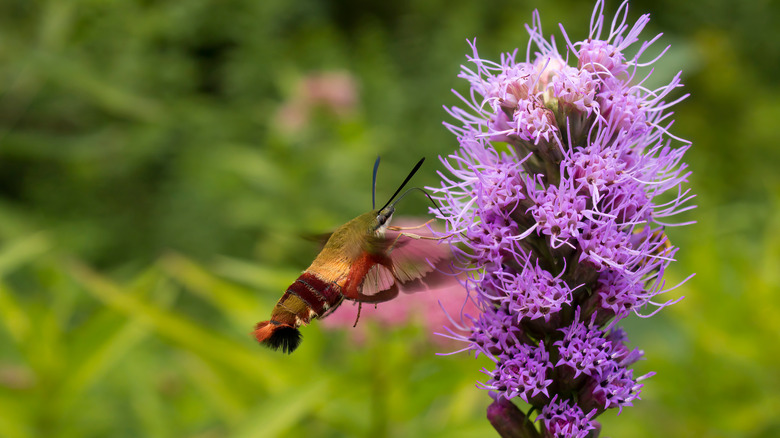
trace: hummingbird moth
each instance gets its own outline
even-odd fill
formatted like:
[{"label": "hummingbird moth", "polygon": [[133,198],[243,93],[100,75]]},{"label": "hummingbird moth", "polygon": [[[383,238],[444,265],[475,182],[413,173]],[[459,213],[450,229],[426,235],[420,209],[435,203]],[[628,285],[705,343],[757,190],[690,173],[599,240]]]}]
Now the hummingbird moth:
[{"label": "hummingbird moth", "polygon": [[395,198],[422,165],[424,158],[419,161],[393,195],[382,208],[375,209],[376,178],[379,161],[377,157],[373,171],[372,210],[353,219],[335,230],[311,265],[288,288],[272,310],[270,320],[257,323],[253,334],[260,343],[272,349],[290,353],[296,349],[301,341],[299,326],[309,324],[313,319],[325,317],[335,310],[345,299],[363,303],[379,303],[395,298],[400,291],[407,292],[422,290],[450,276],[441,269],[451,257],[450,249],[437,243],[438,238],[407,233],[403,230],[425,227],[427,223],[417,227],[402,228],[390,226],[396,203],[410,191],[418,188],[410,189],[394,202]]}]

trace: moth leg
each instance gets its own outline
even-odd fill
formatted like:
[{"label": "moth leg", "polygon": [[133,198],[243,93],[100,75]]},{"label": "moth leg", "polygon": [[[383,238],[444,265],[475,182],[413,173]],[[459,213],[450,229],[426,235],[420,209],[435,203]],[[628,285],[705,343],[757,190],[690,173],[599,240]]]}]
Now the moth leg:
[{"label": "moth leg", "polygon": [[356,327],[360,317],[362,306],[362,302],[358,302],[358,310],[357,314],[353,327],[354,328]]},{"label": "moth leg", "polygon": [[417,235],[417,234],[401,232],[396,237],[388,248],[388,251],[393,249],[397,243],[399,239],[403,236],[413,239],[418,240],[424,240],[437,241],[448,238],[455,234],[450,234],[443,236],[438,237]]},{"label": "moth leg", "polygon": [[429,220],[421,225],[410,227],[389,226],[388,229],[393,231],[410,230],[419,229],[425,227],[435,221],[436,220],[435,218]]},{"label": "moth leg", "polygon": [[368,296],[356,291],[349,291],[345,290],[344,293],[345,298],[351,300],[356,301],[359,303],[378,303],[388,301],[395,298],[399,293],[398,289],[395,285],[388,290],[381,291],[376,294]]},{"label": "moth leg", "polygon": [[352,328],[356,327],[359,320],[363,302],[364,303],[374,303],[375,305],[378,303],[388,301],[395,298],[398,294],[398,288],[394,285],[391,289],[383,291],[375,295],[369,296],[364,295],[360,293],[357,294],[358,299],[354,300],[358,302],[358,312],[354,323]]}]

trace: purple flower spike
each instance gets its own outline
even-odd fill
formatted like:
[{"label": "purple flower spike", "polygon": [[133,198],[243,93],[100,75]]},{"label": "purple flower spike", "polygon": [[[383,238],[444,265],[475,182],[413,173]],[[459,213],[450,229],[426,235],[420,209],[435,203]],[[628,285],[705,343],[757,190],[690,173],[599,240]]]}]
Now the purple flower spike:
[{"label": "purple flower spike", "polygon": [[[692,195],[683,186],[690,174],[682,160],[691,143],[670,134],[672,106],[687,96],[670,97],[681,84],[679,73],[658,89],[646,88],[652,65],[666,50],[653,47],[660,35],[642,43],[639,35],[650,19],[645,14],[632,24],[628,23],[628,2],[621,3],[614,20],[603,17],[604,0],[597,0],[587,38],[574,42],[563,30],[564,52],[542,34],[540,15],[534,12],[525,60],[515,50],[494,61],[480,58],[475,42],[470,42],[472,53],[459,76],[467,80],[471,90],[459,96],[465,105],[445,109],[456,121],[444,124],[457,138],[461,148],[442,161],[447,169],[440,188],[431,188],[442,207],[437,213],[449,226],[441,236],[449,240],[466,274],[466,285],[482,314],[464,318],[471,322],[471,335],[458,337],[467,343],[466,349],[493,359],[495,367],[483,370],[489,379],[479,385],[495,397],[494,409],[505,411],[516,397],[532,407],[523,425],[507,436],[596,437],[601,429],[594,419],[608,409],[632,406],[649,374],[637,378],[629,367],[642,357],[642,350],[629,348],[626,334],[615,324],[632,313],[645,318],[681,299],[661,301],[657,297],[671,290],[662,278],[677,251],[664,232],[671,225],[670,218],[691,208]],[[505,428],[509,417],[496,415]]]}]

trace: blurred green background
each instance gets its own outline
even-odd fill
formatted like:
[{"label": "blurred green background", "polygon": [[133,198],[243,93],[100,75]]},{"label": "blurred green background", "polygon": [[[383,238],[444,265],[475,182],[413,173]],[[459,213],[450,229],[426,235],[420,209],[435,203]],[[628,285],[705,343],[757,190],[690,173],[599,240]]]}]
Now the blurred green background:
[{"label": "blurred green background", "polygon": [[[571,38],[585,38],[592,3],[571,0],[546,2],[438,0],[386,2],[291,0],[165,1],[119,0],[0,1],[0,437],[256,437],[291,436],[451,437],[496,436],[483,416],[490,399],[473,385],[489,363],[462,355],[441,357],[418,324],[389,330],[364,322],[369,342],[357,345],[343,332],[325,332],[316,324],[304,330],[305,343],[288,357],[259,348],[249,333],[318,250],[298,235],[326,231],[370,208],[371,165],[382,154],[377,197],[386,198],[420,155],[430,158],[414,181],[420,185],[437,185],[435,157],[453,152],[457,142],[441,125],[444,105],[457,104],[449,89],[467,89],[456,76],[468,50],[466,39],[476,37],[483,58],[527,44],[523,25],[538,6],[548,35],[562,22]],[[780,4],[767,0],[754,2],[645,0],[631,2],[631,20],[648,11],[653,18],[644,38],[664,32],[660,45],[673,46],[656,68],[659,81],[682,68],[689,98],[677,107],[674,133],[695,143],[687,156],[699,208],[685,217],[699,224],[667,232],[682,251],[666,278],[675,283],[694,271],[698,275],[676,292],[687,298],[652,319],[626,321],[633,344],[645,350],[647,360],[636,365],[639,374],[655,370],[635,407],[601,416],[606,437],[780,437],[780,298],[780,133],[780,89],[776,80],[780,57]],[[402,213],[423,215],[425,203],[409,198]],[[607,2],[610,16],[619,2]]]}]

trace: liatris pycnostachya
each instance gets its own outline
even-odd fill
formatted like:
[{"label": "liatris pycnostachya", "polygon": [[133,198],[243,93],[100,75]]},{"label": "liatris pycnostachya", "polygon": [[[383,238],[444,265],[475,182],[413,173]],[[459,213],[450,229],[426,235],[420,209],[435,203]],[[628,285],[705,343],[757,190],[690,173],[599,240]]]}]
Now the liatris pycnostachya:
[{"label": "liatris pycnostachya", "polygon": [[[671,107],[687,96],[671,97],[674,90],[682,85],[679,72],[666,85],[653,89],[646,87],[653,65],[667,50],[653,47],[660,35],[641,43],[638,36],[650,19],[647,14],[628,24],[628,2],[622,3],[612,21],[605,20],[602,0],[596,2],[587,39],[573,42],[561,27],[566,50],[560,52],[553,38],[544,39],[538,12],[527,29],[530,39],[524,60],[518,60],[518,50],[502,55],[498,62],[480,58],[472,41],[473,54],[459,76],[471,84],[467,95],[459,95],[465,106],[446,109],[458,122],[446,125],[461,144],[457,152],[442,160],[449,174],[442,174],[442,185],[433,189],[448,227],[445,233],[468,275],[466,284],[481,312],[470,318],[469,335],[450,334],[467,343],[464,349],[487,356],[496,362],[481,385],[494,399],[487,416],[502,436],[531,437],[596,437],[601,426],[594,419],[607,409],[630,406],[651,373],[636,377],[630,367],[644,352],[627,347],[627,336],[615,323],[633,313],[644,318],[679,300],[656,301],[658,296],[676,287],[667,287],[662,277],[678,249],[666,238],[665,227],[675,225],[666,219],[689,209],[692,196],[683,186],[689,173],[681,159],[691,143],[672,135]],[[520,411],[512,400],[517,397],[532,407],[526,414]]]}]

